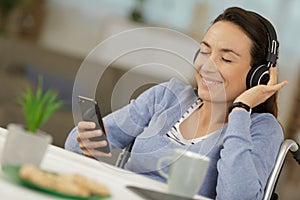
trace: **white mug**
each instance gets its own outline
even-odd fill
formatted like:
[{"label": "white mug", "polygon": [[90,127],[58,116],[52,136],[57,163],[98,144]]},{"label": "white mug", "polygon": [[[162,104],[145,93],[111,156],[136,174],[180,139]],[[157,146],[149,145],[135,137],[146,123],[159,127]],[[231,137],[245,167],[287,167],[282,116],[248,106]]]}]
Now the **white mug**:
[{"label": "white mug", "polygon": [[[168,192],[176,195],[191,198],[197,194],[205,178],[206,173],[210,162],[210,159],[206,156],[201,155],[197,153],[189,151],[182,149],[175,149],[173,155],[173,156],[164,157],[159,160],[157,165],[158,171],[161,175],[167,179],[168,187]],[[161,169],[165,166],[162,166],[163,162],[167,161],[167,160],[171,161],[169,171],[169,173],[166,173]]]}]

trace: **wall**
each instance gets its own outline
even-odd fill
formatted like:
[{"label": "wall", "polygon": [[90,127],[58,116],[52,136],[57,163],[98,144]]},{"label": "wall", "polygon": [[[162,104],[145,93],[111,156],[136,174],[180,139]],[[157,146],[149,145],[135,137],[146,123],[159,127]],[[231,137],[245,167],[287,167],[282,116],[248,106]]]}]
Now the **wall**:
[{"label": "wall", "polygon": [[[227,7],[232,6],[240,6],[260,12],[272,21],[277,30],[280,43],[280,58],[278,62],[279,70],[279,80],[289,80],[290,84],[279,93],[279,107],[280,113],[279,118],[284,127],[288,123],[291,106],[294,96],[294,84],[297,78],[297,71],[299,67],[299,48],[295,48],[300,45],[298,40],[293,39],[299,35],[299,26],[294,25],[300,23],[300,18],[296,8],[300,2],[296,1],[267,0],[265,1],[228,1],[220,3],[219,1],[189,0],[183,4],[181,1],[172,1],[164,0],[162,1],[146,1],[144,8],[144,13],[145,21],[149,25],[170,27],[196,37],[195,39],[199,40],[212,19],[219,13]],[[58,0],[47,0],[47,7],[48,12],[43,32],[40,39],[40,44],[50,49],[74,56],[82,58],[86,57],[92,49],[101,42],[117,33],[134,28],[144,26],[145,24],[133,23],[128,20],[130,13],[134,6],[134,1],[127,0],[123,1],[113,0],[115,1],[91,1],[85,2],[77,0],[60,1]],[[195,28],[194,26],[199,24],[204,27],[200,28]],[[196,31],[201,32],[201,34],[194,33]],[[196,11],[202,14],[195,13]]]}]

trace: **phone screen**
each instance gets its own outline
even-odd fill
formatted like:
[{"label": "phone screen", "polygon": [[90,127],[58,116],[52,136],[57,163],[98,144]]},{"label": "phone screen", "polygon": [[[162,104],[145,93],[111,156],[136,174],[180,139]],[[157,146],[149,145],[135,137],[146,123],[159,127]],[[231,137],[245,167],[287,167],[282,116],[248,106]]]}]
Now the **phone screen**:
[{"label": "phone screen", "polygon": [[[101,129],[103,133],[101,136],[92,138],[89,140],[94,141],[99,141],[106,140],[108,145],[108,143],[104,127],[103,123],[102,118],[98,104],[94,99],[89,98],[81,96],[78,96],[79,105],[81,113],[82,119],[82,120],[87,121],[93,122],[96,124],[96,128],[91,130]],[[105,153],[109,153],[110,152],[109,145],[106,146],[97,148],[95,149]]]}]

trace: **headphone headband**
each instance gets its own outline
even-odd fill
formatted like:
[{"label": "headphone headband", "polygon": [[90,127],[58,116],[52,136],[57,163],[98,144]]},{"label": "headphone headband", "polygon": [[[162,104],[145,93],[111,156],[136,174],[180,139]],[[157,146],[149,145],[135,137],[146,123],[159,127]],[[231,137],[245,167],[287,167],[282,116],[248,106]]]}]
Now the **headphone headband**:
[{"label": "headphone headband", "polygon": [[276,64],[277,59],[278,55],[278,48],[279,44],[277,40],[277,35],[275,30],[273,26],[270,22],[270,21],[265,18],[257,13],[250,11],[250,13],[254,14],[259,20],[263,25],[266,28],[268,37],[268,50],[266,58],[267,63],[267,67],[274,67]]}]

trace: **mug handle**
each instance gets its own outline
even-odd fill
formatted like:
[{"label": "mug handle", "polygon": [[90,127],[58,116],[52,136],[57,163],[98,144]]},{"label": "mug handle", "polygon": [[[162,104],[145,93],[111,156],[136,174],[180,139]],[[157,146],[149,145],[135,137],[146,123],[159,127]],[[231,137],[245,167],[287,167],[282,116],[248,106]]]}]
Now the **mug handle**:
[{"label": "mug handle", "polygon": [[158,160],[157,167],[158,170],[157,170],[160,175],[166,179],[168,179],[168,173],[167,173],[162,170],[163,168],[161,167],[163,162],[167,160],[172,160],[172,156],[166,156],[168,157],[163,157]]}]

